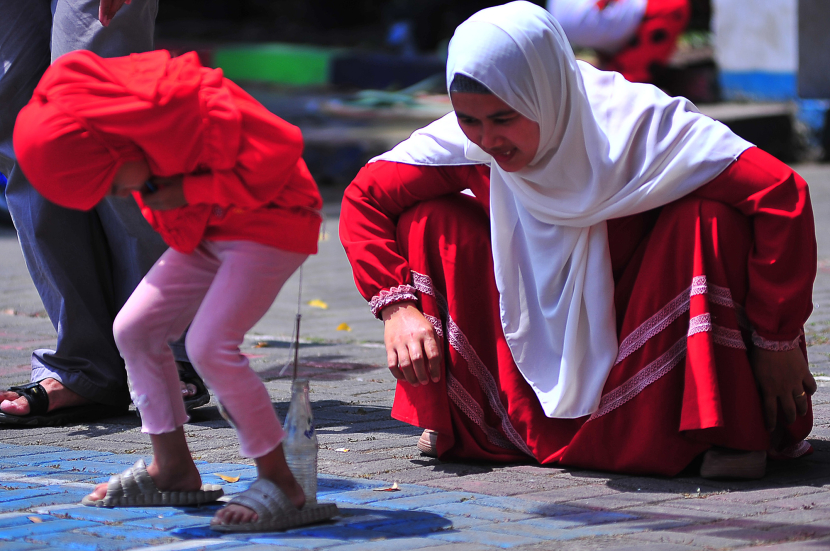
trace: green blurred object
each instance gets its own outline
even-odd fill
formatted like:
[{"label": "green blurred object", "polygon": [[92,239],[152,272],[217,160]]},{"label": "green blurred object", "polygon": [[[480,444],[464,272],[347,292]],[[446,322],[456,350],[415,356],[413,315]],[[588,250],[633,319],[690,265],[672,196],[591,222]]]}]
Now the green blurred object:
[{"label": "green blurred object", "polygon": [[215,49],[213,60],[215,67],[222,68],[226,77],[232,80],[268,82],[278,84],[301,86],[326,85],[329,80],[331,62],[338,49],[333,49],[272,43],[274,44],[222,47]]}]

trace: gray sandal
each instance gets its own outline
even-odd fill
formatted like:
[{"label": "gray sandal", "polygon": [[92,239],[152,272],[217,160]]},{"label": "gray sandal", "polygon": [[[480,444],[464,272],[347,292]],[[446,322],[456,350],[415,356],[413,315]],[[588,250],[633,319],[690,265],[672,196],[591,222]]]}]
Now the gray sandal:
[{"label": "gray sandal", "polygon": [[196,491],[159,491],[148,473],[143,459],[139,459],[134,466],[117,475],[112,476],[109,481],[105,497],[98,500],[91,499],[87,496],[83,498],[82,504],[87,506],[104,507],[165,506],[194,506],[214,502],[225,493],[219,485],[203,485],[201,489]]},{"label": "gray sandal", "polygon": [[245,491],[233,498],[228,504],[235,504],[243,506],[256,512],[258,519],[254,522],[239,524],[229,524],[211,523],[211,529],[222,532],[260,532],[284,530],[326,520],[338,514],[338,507],[333,503],[308,503],[301,509],[297,509],[277,485],[267,479],[259,478]]}]

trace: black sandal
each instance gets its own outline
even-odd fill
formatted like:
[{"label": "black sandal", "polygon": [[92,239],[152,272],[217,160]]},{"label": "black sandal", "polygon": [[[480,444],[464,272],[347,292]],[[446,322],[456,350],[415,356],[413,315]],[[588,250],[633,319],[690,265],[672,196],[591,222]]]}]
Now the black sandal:
[{"label": "black sandal", "polygon": [[200,376],[196,372],[191,363],[181,361],[177,361],[178,371],[180,380],[186,384],[193,384],[196,388],[196,394],[184,398],[184,404],[187,412],[206,404],[210,401],[210,396],[209,392]]},{"label": "black sandal", "polygon": [[32,427],[53,426],[60,426],[124,415],[129,411],[127,406],[120,407],[94,403],[62,408],[49,412],[49,400],[47,392],[39,382],[32,382],[24,385],[12,386],[8,390],[26,398],[30,407],[30,412],[25,415],[16,415],[0,412],[0,424]]}]

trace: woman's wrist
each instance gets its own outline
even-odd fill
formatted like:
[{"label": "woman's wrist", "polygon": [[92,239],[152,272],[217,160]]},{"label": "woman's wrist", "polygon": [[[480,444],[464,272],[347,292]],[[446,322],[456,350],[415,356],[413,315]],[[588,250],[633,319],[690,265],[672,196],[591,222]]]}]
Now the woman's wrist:
[{"label": "woman's wrist", "polygon": [[410,302],[417,303],[418,300],[417,291],[412,285],[405,284],[382,290],[370,300],[369,304],[373,314],[380,319],[382,310],[390,305],[402,302]]},{"label": "woman's wrist", "polygon": [[391,317],[399,311],[409,308],[412,308],[419,311],[417,305],[414,301],[401,301],[389,305],[383,308],[380,312],[380,317],[384,322],[388,321]]},{"label": "woman's wrist", "polygon": [[800,343],[803,333],[802,331],[795,339],[777,340],[773,340],[765,338],[760,335],[754,330],[752,333],[752,342],[755,347],[761,349],[775,352],[788,351],[800,348]]}]

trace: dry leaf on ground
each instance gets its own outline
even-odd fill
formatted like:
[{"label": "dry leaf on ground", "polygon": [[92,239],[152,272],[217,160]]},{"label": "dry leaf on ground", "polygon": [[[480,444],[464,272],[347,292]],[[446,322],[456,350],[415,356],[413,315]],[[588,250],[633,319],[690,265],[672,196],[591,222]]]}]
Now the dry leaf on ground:
[{"label": "dry leaf on ground", "polygon": [[216,477],[217,476],[221,479],[227,482],[232,483],[236,482],[240,480],[239,476],[232,477],[227,475],[216,473]]}]

